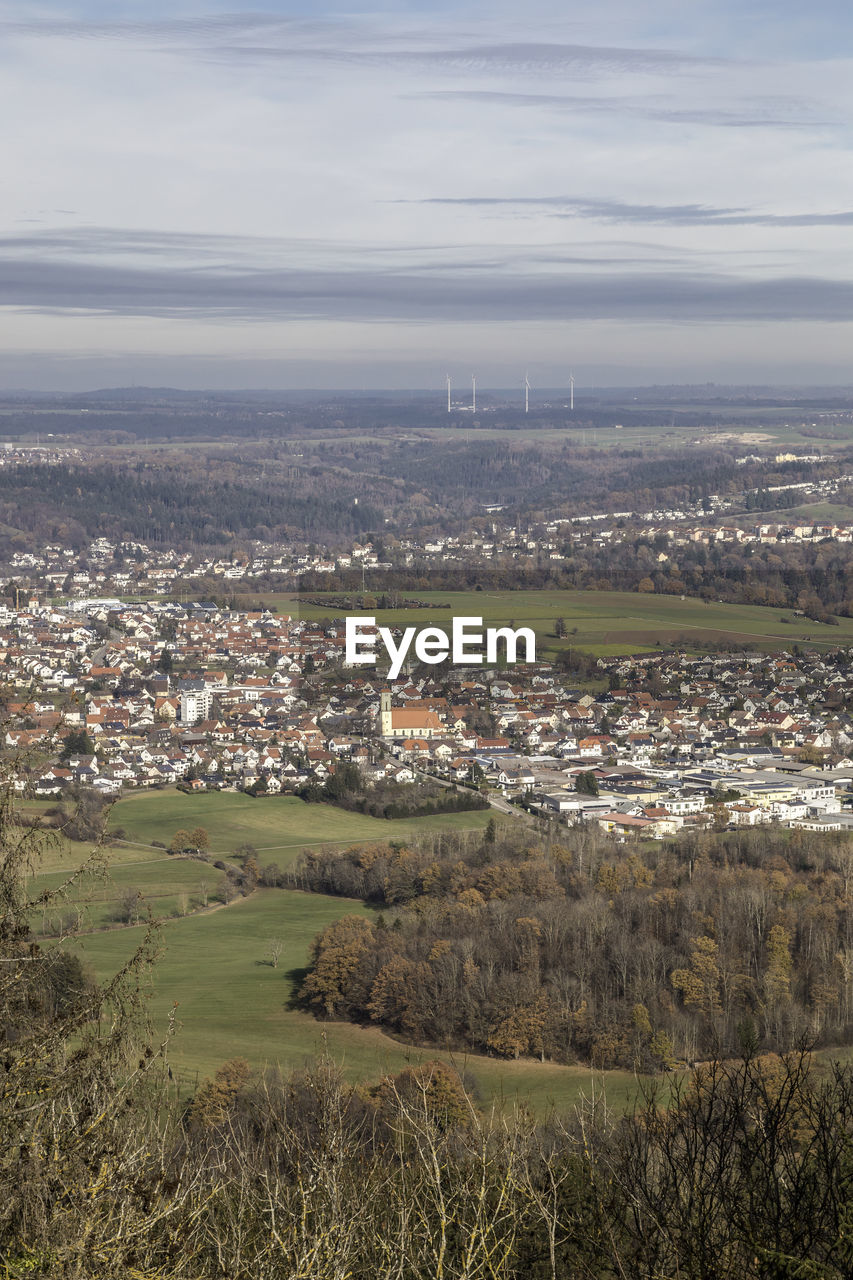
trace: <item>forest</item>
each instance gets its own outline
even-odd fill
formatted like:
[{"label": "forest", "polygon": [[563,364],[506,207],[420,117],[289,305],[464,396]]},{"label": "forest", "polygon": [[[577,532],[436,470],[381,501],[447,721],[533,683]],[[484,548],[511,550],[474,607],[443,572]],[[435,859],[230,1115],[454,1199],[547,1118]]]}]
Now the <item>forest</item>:
[{"label": "forest", "polygon": [[190,467],[154,467],[140,463],[129,467],[103,464],[88,466],[24,466],[0,470],[0,519],[52,540],[78,542],[101,536],[181,547],[223,544],[234,534],[262,537],[352,536],[381,525],[381,511],[367,503],[359,505],[336,494],[333,480],[316,477],[309,487],[297,477],[283,476],[276,486],[252,476],[228,480],[228,467],[200,467],[196,475]]},{"label": "forest", "polygon": [[[16,824],[12,797],[6,791],[0,811],[0,1265],[7,1280],[323,1280],[436,1280],[661,1280],[763,1280],[804,1275],[843,1280],[853,1264],[853,1069],[840,1063],[824,1065],[804,1043],[782,1055],[760,1053],[755,1036],[742,1033],[740,1051],[659,1080],[639,1077],[633,1106],[615,1113],[602,1089],[592,1091],[571,1114],[535,1118],[525,1108],[482,1109],[475,1080],[429,1056],[395,1074],[352,1084],[323,1056],[295,1071],[255,1070],[236,1055],[184,1096],[173,1079],[168,1055],[178,1022],[154,1035],[146,1019],[145,994],[159,951],[154,923],[120,970],[98,981],[80,962],[73,937],[39,941],[29,931],[33,910],[64,893],[59,885],[30,898],[26,886],[46,833]],[[377,862],[359,869],[351,858],[340,861],[347,874],[378,877]],[[101,870],[97,851],[70,881]],[[381,897],[406,895],[406,871]]]},{"label": "forest", "polygon": [[660,1072],[757,1046],[762,1052],[784,1053],[805,1039],[816,1046],[853,1044],[853,849],[847,836],[766,828],[684,834],[678,841],[618,844],[592,828],[568,828],[552,839],[492,826],[482,835],[448,833],[413,846],[373,845],[343,852],[307,851],[289,875],[292,887],[362,899],[382,910],[377,921],[345,915],[315,938],[300,1001],[319,1016],[377,1024],[410,1043],[491,1054]]},{"label": "forest", "polygon": [[79,548],[94,537],[125,538],[181,550],[218,547],[234,539],[322,541],[337,546],[366,533],[385,540],[415,530],[426,534],[485,528],[483,506],[497,503],[522,532],[531,532],[544,520],[598,512],[643,511],[707,503],[711,495],[723,495],[745,514],[791,506],[797,495],[783,491],[786,484],[833,479],[847,470],[851,459],[843,449],[818,461],[750,457],[739,464],[730,449],[700,445],[596,448],[586,445],[575,430],[545,442],[524,431],[493,440],[473,432],[444,439],[394,428],[363,436],[353,434],[349,418],[332,417],[329,405],[302,438],[274,433],[272,426],[285,420],[267,411],[268,438],[258,439],[239,415],[222,410],[233,435],[196,440],[180,413],[172,421],[175,439],[116,431],[89,432],[77,458],[35,461],[31,456],[0,468],[0,551],[50,540]]}]

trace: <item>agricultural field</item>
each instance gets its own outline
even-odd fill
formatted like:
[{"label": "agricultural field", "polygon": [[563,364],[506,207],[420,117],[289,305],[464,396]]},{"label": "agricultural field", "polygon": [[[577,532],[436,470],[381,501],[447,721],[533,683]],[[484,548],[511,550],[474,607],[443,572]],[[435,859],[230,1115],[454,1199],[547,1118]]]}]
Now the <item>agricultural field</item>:
[{"label": "agricultural field", "polygon": [[[415,820],[386,821],[345,812],[330,805],[308,805],[293,796],[256,799],[237,793],[187,794],[171,791],[142,793],[118,802],[110,813],[110,830],[124,829],[127,838],[109,838],[101,853],[101,861],[109,866],[105,874],[90,874],[61,901],[37,914],[32,923],[39,932],[55,931],[59,921],[88,930],[114,927],[139,913],[143,919],[149,909],[156,918],[179,917],[216,903],[221,898],[223,872],[197,859],[171,856],[153,843],[168,844],[177,830],[201,827],[208,831],[212,857],[232,859],[236,849],[247,843],[255,846],[260,864],[287,867],[306,848],[406,839],[444,831],[481,832],[491,817],[503,821],[493,810],[441,815]],[[93,845],[68,840],[51,831],[43,834],[37,872],[29,883],[32,894],[55,888],[88,857]],[[27,805],[31,814],[50,805]]]},{"label": "agricultural field", "polygon": [[[707,603],[695,598],[627,592],[525,591],[474,591],[463,592],[431,591],[406,592],[407,597],[423,601],[424,609],[369,610],[381,625],[450,626],[453,616],[480,616],[487,626],[531,626],[537,633],[537,654],[548,659],[569,646],[604,657],[654,650],[661,646],[678,646],[686,650],[710,643],[751,644],[768,652],[788,648],[795,643],[826,647],[853,643],[853,619],[839,618],[839,626],[829,626],[803,618],[795,618],[791,610],[737,604]],[[265,596],[282,611],[312,620],[336,615],[342,611],[304,602],[294,595]],[[562,618],[569,633],[561,640],[554,638],[555,619]],[[363,614],[368,611],[358,608],[351,612]]]},{"label": "agricultural field", "polygon": [[[758,446],[811,447],[827,451],[847,445],[853,435],[853,424],[842,420],[823,422],[816,426],[803,418],[807,411],[802,404],[787,407],[788,421],[783,419],[784,407],[733,406],[728,410],[718,404],[665,404],[659,410],[656,424],[624,422],[621,427],[580,425],[591,410],[576,398],[575,416],[572,422],[566,403],[564,424],[544,423],[529,425],[520,418],[518,427],[489,426],[489,412],[485,409],[474,428],[470,422],[454,420],[446,426],[414,428],[412,434],[441,442],[450,439],[476,441],[485,438],[521,448],[525,443],[572,444],[598,450],[649,447],[657,450],[698,446],[750,450]],[[695,426],[696,414],[706,413],[709,419],[728,414],[731,420],[717,422],[709,428]],[[606,410],[618,417],[618,407],[609,404]],[[681,420],[678,414],[687,414],[693,423]],[[655,412],[651,405],[642,405],[645,412]],[[544,397],[556,405],[558,397]],[[626,406],[625,416],[630,418],[630,409]]]},{"label": "agricultural field", "polygon": [[803,504],[785,510],[783,518],[800,523],[806,523],[811,520],[818,522],[836,522],[842,524],[848,524],[853,523],[853,506],[836,502],[816,502]]},{"label": "agricultural field", "polygon": [[[195,859],[170,857],[165,854],[142,858],[138,849],[129,859],[127,850],[105,849],[108,865],[100,874],[96,871],[83,877],[58,899],[33,915],[32,926],[36,931],[55,934],[60,926],[74,931],[117,928],[132,920],[144,920],[149,912],[158,919],[180,916],[213,904],[221,899],[223,873]],[[30,883],[30,895],[59,888],[69,869],[56,869],[34,876]],[[70,854],[78,864],[87,853],[87,845],[71,846]]]},{"label": "agricultural field", "polygon": [[[483,1101],[509,1107],[517,1100],[544,1114],[552,1105],[563,1110],[605,1084],[610,1105],[623,1106],[636,1089],[636,1079],[628,1072],[593,1073],[588,1069],[523,1060],[506,1062],[476,1055],[457,1055],[405,1046],[377,1029],[343,1022],[321,1022],[308,1014],[288,1007],[295,989],[301,980],[313,936],[343,914],[371,914],[360,902],[274,889],[259,891],[220,910],[167,922],[161,929],[161,955],[151,974],[150,1014],[157,1039],[165,1035],[170,1012],[174,1009],[179,1028],[169,1048],[169,1062],[185,1090],[231,1057],[244,1056],[255,1068],[271,1064],[291,1069],[326,1053],[338,1062],[349,1080],[370,1080],[438,1056],[472,1076]],[[102,978],[115,972],[141,940],[143,929],[131,927],[84,936],[73,945]],[[270,962],[269,943],[279,939],[282,949],[277,969]]]},{"label": "agricultural field", "polygon": [[447,814],[415,819],[385,820],[356,814],[325,804],[308,804],[293,796],[274,796],[255,799],[241,793],[215,792],[189,795],[173,789],[140,793],[118,801],[111,810],[110,829],[124,829],[126,842],[148,848],[156,841],[168,844],[177,829],[206,828],[210,837],[210,851],[216,856],[230,856],[237,847],[249,843],[255,846],[260,864],[276,863],[284,867],[294,860],[302,849],[327,845],[346,846],[359,843],[413,838],[428,832],[483,830],[492,815],[491,810]]}]

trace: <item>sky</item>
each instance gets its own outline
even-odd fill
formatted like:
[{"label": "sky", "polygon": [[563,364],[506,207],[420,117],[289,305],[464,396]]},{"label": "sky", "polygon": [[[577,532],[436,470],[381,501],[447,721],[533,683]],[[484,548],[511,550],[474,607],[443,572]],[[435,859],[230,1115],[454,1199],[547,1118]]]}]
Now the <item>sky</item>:
[{"label": "sky", "polygon": [[525,3],[315,3],[281,0],[250,9],[212,2],[104,0],[55,6],[0,2],[0,174],[0,389],[73,390],[130,384],[215,388],[444,388],[448,373],[456,385],[553,387],[661,383],[853,384],[853,14],[846,0],[738,0],[529,0]]}]

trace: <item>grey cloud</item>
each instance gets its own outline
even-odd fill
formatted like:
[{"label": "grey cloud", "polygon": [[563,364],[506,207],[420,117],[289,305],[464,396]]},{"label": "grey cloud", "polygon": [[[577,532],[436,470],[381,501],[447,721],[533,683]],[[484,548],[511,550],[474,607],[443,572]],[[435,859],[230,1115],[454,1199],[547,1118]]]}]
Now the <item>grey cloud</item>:
[{"label": "grey cloud", "polygon": [[[671,50],[541,43],[508,42],[499,44],[436,48],[358,48],[332,44],[300,47],[251,46],[247,45],[220,46],[212,51],[223,57],[262,60],[322,60],[369,66],[385,65],[412,66],[471,74],[548,74],[598,72],[653,73],[689,71],[728,65],[724,59],[698,57]],[[436,44],[434,35],[428,43]]]},{"label": "grey cloud", "polygon": [[602,199],[580,199],[568,196],[492,197],[471,196],[467,197],[430,197],[417,201],[399,201],[409,203],[502,208],[542,208],[562,218],[586,218],[603,221],[676,226],[757,226],[796,227],[853,225],[853,210],[842,210],[831,213],[765,214],[738,207],[717,207],[694,204],[676,205],[635,204]]},{"label": "grey cloud", "polygon": [[605,319],[676,323],[796,320],[848,321],[853,311],[853,282],[802,277],[755,281],[718,274],[678,275],[652,271],[610,272],[484,274],[465,278],[447,270],[428,273],[291,269],[250,272],[127,267],[85,263],[42,263],[0,259],[0,305],[44,312],[71,310],[113,314],[248,320],[306,319],[415,322],[456,321],[590,320]]},{"label": "grey cloud", "polygon": [[747,128],[808,129],[830,127],[831,121],[810,118],[808,105],[770,99],[748,100],[740,104],[737,110],[719,108],[715,106],[686,108],[674,105],[675,100],[656,96],[609,98],[577,95],[535,94],[482,90],[437,90],[410,95],[418,99],[467,101],[506,106],[553,109],[572,114],[631,116],[676,124],[689,123],[720,127]]},{"label": "grey cloud", "polygon": [[562,244],[528,246],[471,244],[465,242],[380,244],[203,233],[192,233],[93,226],[0,235],[0,262],[3,255],[37,259],[40,263],[56,258],[71,260],[117,256],[186,264],[197,262],[228,263],[228,270],[280,267],[297,258],[302,264],[313,255],[325,261],[337,260],[347,267],[358,257],[362,265],[370,261],[376,270],[392,270],[396,260],[408,271],[433,271],[440,256],[440,270],[501,270],[533,263],[598,266],[646,263],[652,260],[677,264],[685,259],[685,250],[668,249],[664,257],[661,245],[619,240],[595,245],[594,252],[567,252]]},{"label": "grey cloud", "polygon": [[165,45],[223,61],[319,61],[371,66],[394,65],[470,73],[549,74],[595,72],[679,72],[728,65],[727,59],[701,57],[670,49],[511,41],[482,44],[464,39],[458,32],[438,36],[436,30],[415,32],[358,21],[286,18],[268,14],[236,14],[189,19],[138,21],[0,21],[0,35],[103,41],[117,40],[157,46]]}]

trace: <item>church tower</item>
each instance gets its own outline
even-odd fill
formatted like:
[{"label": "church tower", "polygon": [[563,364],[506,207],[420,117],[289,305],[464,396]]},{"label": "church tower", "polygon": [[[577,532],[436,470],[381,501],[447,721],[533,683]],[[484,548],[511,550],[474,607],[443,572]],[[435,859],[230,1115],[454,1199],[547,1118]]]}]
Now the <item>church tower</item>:
[{"label": "church tower", "polygon": [[380,732],[382,737],[392,737],[392,729],[391,693],[387,690],[383,690],[380,695]]}]

